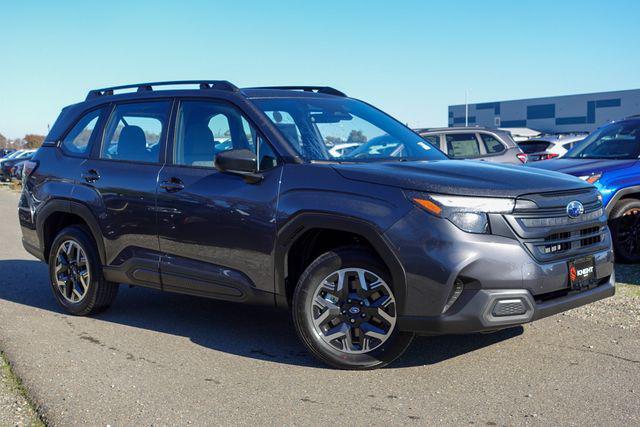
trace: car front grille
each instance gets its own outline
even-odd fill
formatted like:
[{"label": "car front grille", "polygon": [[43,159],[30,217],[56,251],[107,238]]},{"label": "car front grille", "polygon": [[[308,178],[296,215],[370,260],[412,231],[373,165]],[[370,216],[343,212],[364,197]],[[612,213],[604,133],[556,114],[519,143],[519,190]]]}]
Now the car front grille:
[{"label": "car front grille", "polygon": [[544,244],[534,244],[534,246],[545,254],[556,254],[570,251],[573,249],[582,249],[602,242],[602,230],[600,226],[590,227],[559,233],[554,233],[544,238]]},{"label": "car front grille", "polygon": [[[504,216],[511,226],[520,240],[536,259],[542,262],[574,257],[606,248],[608,231],[605,212],[596,190],[587,190],[522,196],[522,198],[536,203],[537,209],[525,209],[517,210],[512,214]],[[567,204],[575,200],[580,201],[584,207],[584,213],[577,218],[572,218],[567,215],[566,208]]]}]

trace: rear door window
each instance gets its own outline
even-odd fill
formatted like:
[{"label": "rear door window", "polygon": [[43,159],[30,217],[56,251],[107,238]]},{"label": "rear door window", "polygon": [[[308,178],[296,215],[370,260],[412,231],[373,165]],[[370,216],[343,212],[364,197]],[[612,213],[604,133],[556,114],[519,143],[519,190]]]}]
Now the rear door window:
[{"label": "rear door window", "polygon": [[447,153],[454,158],[466,158],[481,156],[480,145],[476,133],[462,133],[460,134],[446,134]]},{"label": "rear door window", "polygon": [[171,102],[167,101],[132,103],[116,105],[110,117],[105,132],[105,136],[102,146],[100,157],[104,159],[150,163],[159,163],[160,148],[166,132]]}]

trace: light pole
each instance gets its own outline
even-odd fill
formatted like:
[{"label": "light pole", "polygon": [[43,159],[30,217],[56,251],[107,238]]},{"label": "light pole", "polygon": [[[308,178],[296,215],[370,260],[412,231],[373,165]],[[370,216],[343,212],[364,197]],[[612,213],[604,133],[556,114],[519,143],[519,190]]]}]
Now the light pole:
[{"label": "light pole", "polygon": [[468,104],[468,95],[469,89],[465,90],[465,127],[468,127],[469,107]]}]

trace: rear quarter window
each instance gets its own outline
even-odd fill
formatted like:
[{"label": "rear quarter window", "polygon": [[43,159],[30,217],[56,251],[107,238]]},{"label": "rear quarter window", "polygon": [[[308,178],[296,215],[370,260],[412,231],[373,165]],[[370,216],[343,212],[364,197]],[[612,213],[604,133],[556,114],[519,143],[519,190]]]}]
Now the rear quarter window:
[{"label": "rear quarter window", "polygon": [[481,134],[481,137],[485,146],[485,149],[488,154],[496,154],[505,151],[505,147],[502,142],[499,141],[495,136],[488,134]]},{"label": "rear quarter window", "polygon": [[82,156],[88,153],[89,148],[89,144],[96,129],[100,117],[104,109],[98,109],[89,112],[82,116],[76,124],[67,134],[62,140],[61,147],[66,154]]}]

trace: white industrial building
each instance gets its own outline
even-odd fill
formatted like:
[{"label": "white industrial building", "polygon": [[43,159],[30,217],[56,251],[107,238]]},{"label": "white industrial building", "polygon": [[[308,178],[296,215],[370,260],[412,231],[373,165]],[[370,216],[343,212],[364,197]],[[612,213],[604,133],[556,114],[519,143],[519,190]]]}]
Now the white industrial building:
[{"label": "white industrial building", "polygon": [[640,114],[640,89],[573,95],[481,103],[449,106],[449,126],[464,126],[466,122],[470,126],[484,126],[494,128],[529,128],[549,133],[580,132],[591,132],[606,122],[634,115]]}]

